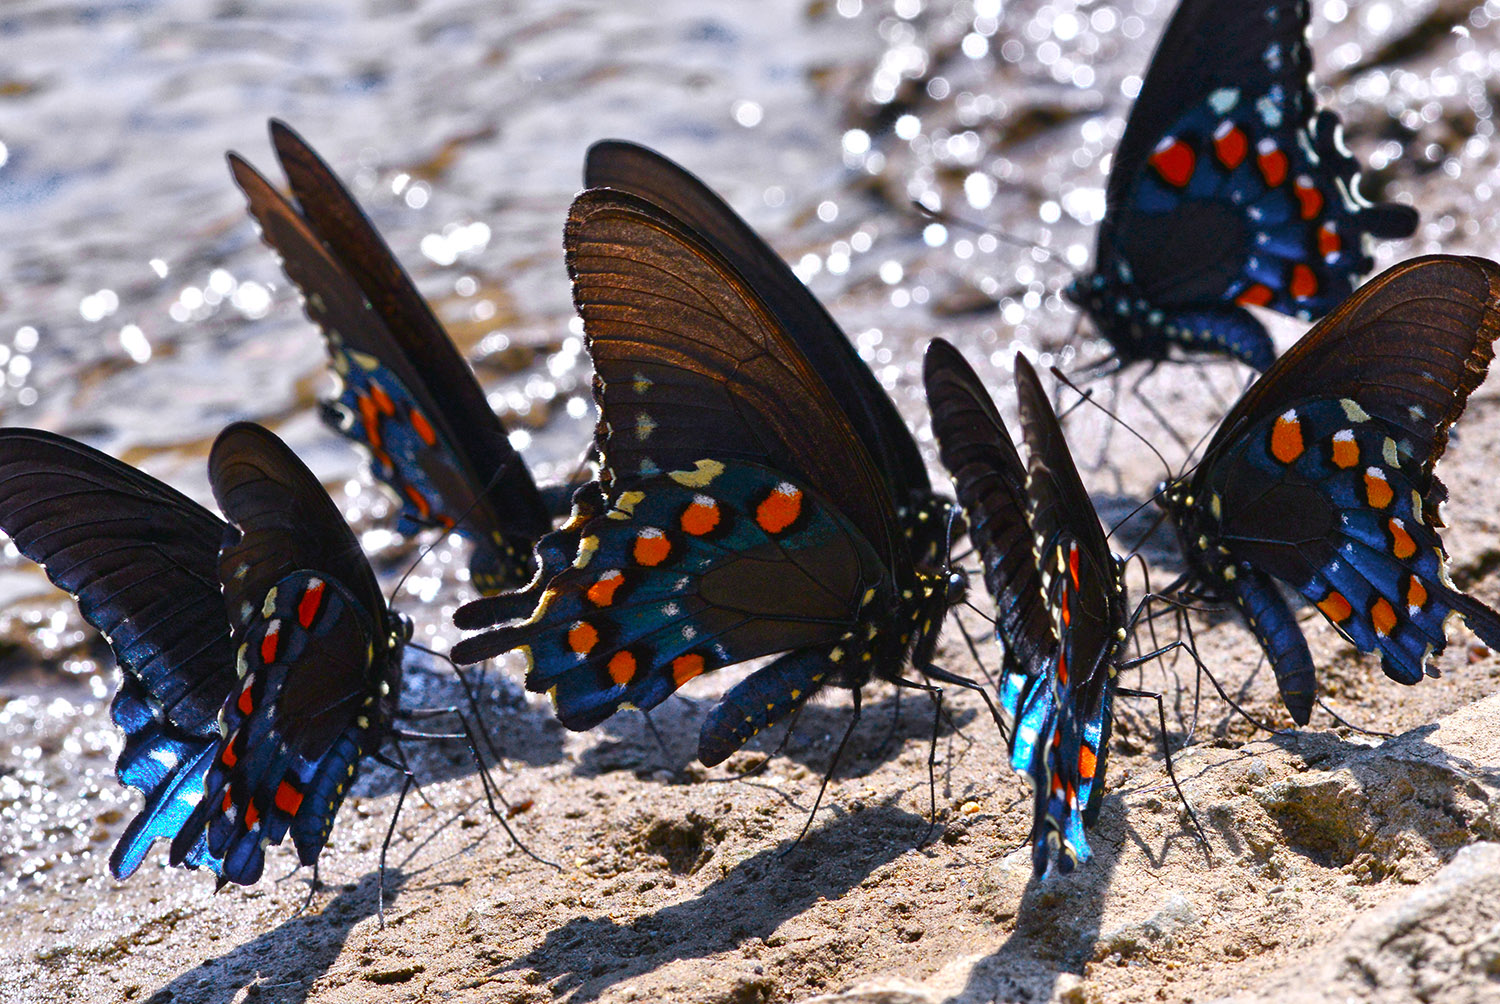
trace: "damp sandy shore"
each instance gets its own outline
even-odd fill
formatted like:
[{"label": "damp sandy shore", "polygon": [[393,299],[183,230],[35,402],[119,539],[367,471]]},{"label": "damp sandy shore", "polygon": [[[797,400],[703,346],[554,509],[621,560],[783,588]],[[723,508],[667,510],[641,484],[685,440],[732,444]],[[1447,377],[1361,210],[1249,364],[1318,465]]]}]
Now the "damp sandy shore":
[{"label": "damp sandy shore", "polygon": [[[511,827],[550,868],[519,852],[483,808],[478,780],[457,746],[417,751],[425,799],[407,799],[387,860],[385,927],[377,921],[378,858],[399,785],[372,766],[339,816],[313,896],[290,851],[274,853],[259,886],[213,894],[211,878],[149,863],[126,884],[108,878],[106,856],[136,804],[114,781],[108,652],[34,571],[10,557],[0,578],[0,1000],[387,1002],[400,1000],[758,1002],[930,1002],[1205,1000],[1494,1001],[1500,972],[1500,660],[1458,628],[1433,680],[1402,688],[1303,611],[1327,704],[1360,732],[1318,710],[1307,730],[1267,734],[1233,713],[1183,659],[1124,682],[1164,693],[1175,767],[1210,842],[1200,846],[1165,775],[1154,704],[1121,701],[1094,861],[1070,878],[1033,882],[1029,862],[1030,797],[978,701],[952,694],[938,740],[935,806],[929,802],[930,707],[876,687],[806,838],[796,841],[851,708],[844,694],[810,707],[780,756],[752,780],[724,783],[779,742],[779,730],[711,772],[691,760],[699,720],[733,677],[700,679],[655,714],[665,750],[629,714],[586,736],[563,731],[509,662],[488,669],[486,723],[503,751]],[[1071,316],[1057,297],[1070,263],[1084,264],[1102,195],[1102,167],[1169,4],[1006,3],[990,25],[983,4],[467,3],[290,2],[269,7],[149,0],[138,3],[13,3],[1,15],[0,164],[0,420],[78,435],[204,498],[203,454],[215,431],[234,417],[276,426],[334,490],[392,585],[417,553],[385,533],[390,502],[361,478],[359,458],[317,424],[311,405],[325,385],[320,344],[248,223],[221,160],[230,147],[269,168],[263,121],[275,113],[299,128],[354,185],[467,351],[543,477],[570,471],[591,427],[587,369],[570,316],[559,234],[588,141],[615,134],[657,146],[703,175],[751,218],[829,304],[930,446],[918,391],[921,345],[938,333],[964,348],[1011,415],[1009,356],[1022,344],[1072,365]],[[1314,48],[1376,193],[1417,204],[1424,218],[1416,240],[1378,248],[1381,264],[1439,249],[1500,257],[1492,103],[1500,87],[1500,8],[1437,0],[1405,4],[1317,4]],[[1500,604],[1496,498],[1500,394],[1493,379],[1476,393],[1440,472],[1450,489],[1447,542],[1458,583]],[[1102,385],[1127,420],[1177,465],[1184,452],[1141,402],[1144,396],[1186,441],[1208,430],[1245,377],[1227,366],[1162,368],[1139,387]],[[1142,501],[1165,470],[1144,445],[1083,409],[1068,424],[1097,505],[1111,526]],[[1269,671],[1238,623],[1195,618],[1199,653],[1248,714],[1285,729]],[[428,645],[447,647],[463,552],[443,546],[424,559],[398,599]],[[958,232],[935,235],[906,206],[933,190],[967,215],[1056,249],[1056,258]],[[459,694],[446,667],[412,657],[409,704],[451,703]],[[1131,524],[1116,545],[1141,548],[1159,585],[1179,568],[1174,543]],[[944,666],[977,673],[956,630],[939,652]]]}]

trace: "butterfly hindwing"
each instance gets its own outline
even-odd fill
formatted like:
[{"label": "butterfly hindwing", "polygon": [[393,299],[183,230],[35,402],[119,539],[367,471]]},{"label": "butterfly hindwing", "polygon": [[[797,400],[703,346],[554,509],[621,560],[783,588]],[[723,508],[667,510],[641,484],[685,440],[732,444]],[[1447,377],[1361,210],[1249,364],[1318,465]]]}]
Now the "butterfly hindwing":
[{"label": "butterfly hindwing", "polygon": [[1245,306],[1265,307],[1305,319],[1318,318],[1342,301],[1374,264],[1366,247],[1369,237],[1398,238],[1414,233],[1418,217],[1408,206],[1368,203],[1358,194],[1358,163],[1342,144],[1336,113],[1319,109],[1310,85],[1311,55],[1306,36],[1310,11],[1306,0],[1268,0],[1239,4],[1183,0],[1153,58],[1112,166],[1093,274],[1077,282],[1069,294],[1089,312],[1122,361],[1166,358],[1170,349],[1224,353],[1264,370],[1275,356],[1268,333]]},{"label": "butterfly hindwing", "polygon": [[629,481],[611,509],[584,520],[573,532],[579,541],[573,563],[550,579],[532,618],[461,642],[453,654],[462,663],[520,647],[529,659],[528,689],[552,693],[560,720],[573,730],[593,727],[626,704],[648,710],[698,674],[752,658],[793,649],[833,646],[853,629],[884,571],[862,536],[821,497],[776,471],[746,463],[727,465],[705,460],[689,470]]},{"label": "butterfly hindwing", "polygon": [[172,846],[174,857],[202,836],[213,853],[223,859],[225,879],[242,883],[256,882],[264,865],[264,847],[279,843],[290,829],[302,863],[313,864],[321,850],[335,814],[363,756],[375,751],[379,738],[381,692],[374,659],[387,651],[374,637],[369,617],[351,593],[337,582],[312,571],[295,571],[277,582],[245,627],[235,661],[243,674],[239,688],[222,711],[223,740],[205,779],[205,799]]}]

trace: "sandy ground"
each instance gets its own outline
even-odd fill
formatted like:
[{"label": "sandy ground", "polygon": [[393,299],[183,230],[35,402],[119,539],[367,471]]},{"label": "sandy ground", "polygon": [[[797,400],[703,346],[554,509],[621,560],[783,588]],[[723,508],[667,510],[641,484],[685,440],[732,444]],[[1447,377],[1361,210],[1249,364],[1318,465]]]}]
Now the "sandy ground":
[{"label": "sandy ground", "polygon": [[[1309,729],[1267,733],[1232,711],[1182,658],[1124,681],[1165,695],[1174,767],[1209,842],[1200,844],[1166,775],[1153,703],[1120,702],[1093,862],[1070,877],[1034,882],[1029,861],[1030,796],[976,698],[949,693],[936,747],[936,792],[929,796],[930,706],[873,686],[845,757],[805,837],[798,839],[851,710],[844,694],[809,707],[781,754],[752,779],[732,781],[781,741],[778,729],[712,772],[691,761],[699,719],[735,675],[699,680],[652,715],[664,747],[630,714],[586,736],[563,731],[544,701],[521,694],[515,662],[489,668],[484,719],[507,761],[497,774],[516,834],[549,867],[520,852],[486,810],[474,770],[456,744],[412,750],[425,797],[406,800],[385,863],[385,926],[377,915],[381,849],[400,787],[391,772],[371,765],[339,816],[315,891],[289,851],[274,853],[259,886],[214,893],[211,879],[150,862],[126,884],[109,880],[104,859],[134,805],[113,781],[107,652],[51,601],[0,615],[0,820],[13,829],[0,856],[0,1001],[389,1002],[405,1000],[755,1002],[839,1001],[890,1004],[1032,1001],[1242,1000],[1475,1001],[1500,999],[1500,661],[1459,627],[1434,679],[1401,688],[1303,611],[1326,702],[1353,728],[1318,710]],[[926,61],[890,109],[867,101],[872,81],[913,39],[887,30],[883,7],[848,29],[879,27],[882,44],[809,75],[811,95],[843,129],[870,129],[884,167],[845,160],[840,219],[822,220],[811,182],[769,236],[792,261],[834,248],[860,226],[874,246],[845,273],[812,280],[878,368],[916,428],[925,429],[916,372],[922,343],[939,332],[969,351],[1010,415],[1009,356],[1016,344],[1064,348],[1070,323],[1045,262],[927,247],[903,204],[912,186],[955,192],[975,165],[881,138],[876,127],[908,109],[932,138],[974,127],[1026,209],[993,208],[1039,240],[1088,241],[1083,210],[1053,229],[1037,224],[1054,192],[1084,194],[1119,118],[1095,135],[1089,116],[1122,110],[1037,81],[1035,66],[994,71],[1008,103],[981,115],[958,100],[926,101],[922,81],[940,71],[962,80],[944,21],[914,19]],[[1426,222],[1418,240],[1380,249],[1382,263],[1436,249],[1495,255],[1494,153],[1463,138],[1489,132],[1494,31],[1454,35],[1479,6],[1437,2],[1405,5],[1382,31],[1354,18],[1320,30],[1320,54],[1359,42],[1379,60],[1337,64],[1351,132],[1363,153],[1396,145],[1404,160],[1383,159],[1373,181],[1420,205]],[[1494,379],[1478,391],[1440,472],[1451,489],[1447,541],[1457,582],[1500,605],[1494,459],[1500,452],[1500,397]],[[1141,445],[1085,410],[1068,425],[1097,505],[1111,526],[1144,499],[1164,469]],[[1270,674],[1248,634],[1232,619],[1194,618],[1197,648],[1217,679],[1251,717],[1286,729]],[[1165,367],[1140,388],[1186,439],[1210,429],[1244,373],[1217,367]],[[489,359],[481,374],[495,388],[539,376],[565,325],[565,299],[554,292],[529,314],[511,297],[514,354]],[[298,345],[299,382],[267,408],[306,416],[321,365],[307,329],[284,302],[272,330]],[[413,658],[407,703],[434,706],[459,699],[449,670]],[[462,141],[451,182],[461,194],[477,188],[499,145],[478,134]],[[1171,439],[1124,384],[1116,398],[1126,421],[1180,463]],[[1116,546],[1140,546],[1159,584],[1177,571],[1175,546],[1163,535],[1140,541],[1125,531]],[[1145,56],[1107,38],[1096,65],[1106,94]],[[436,572],[430,594],[410,606],[436,624],[464,593]],[[979,673],[951,626],[939,655],[955,672]],[[133,403],[108,377],[83,384],[78,397]],[[168,469],[196,468],[203,441],[186,433]],[[703,173],[735,183],[727,140]],[[232,225],[229,195],[215,203],[209,244]],[[1155,11],[1134,50],[1148,49],[1163,11]],[[1367,68],[1397,67],[1380,94]],[[899,283],[881,277],[883,259],[903,264]],[[398,574],[411,552],[396,550],[383,563]],[[240,231],[234,254],[263,254]],[[981,638],[985,623],[963,610],[966,630]],[[307,440],[312,422],[294,417],[287,427]],[[539,270],[543,252],[512,252]]]}]

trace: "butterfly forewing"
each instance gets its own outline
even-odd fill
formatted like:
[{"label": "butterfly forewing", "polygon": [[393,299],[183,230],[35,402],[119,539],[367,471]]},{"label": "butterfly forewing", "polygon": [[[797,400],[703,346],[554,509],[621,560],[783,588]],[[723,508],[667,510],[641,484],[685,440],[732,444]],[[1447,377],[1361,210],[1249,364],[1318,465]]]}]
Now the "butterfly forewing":
[{"label": "butterfly forewing", "polygon": [[782,331],[796,344],[843,410],[880,470],[887,474],[893,498],[904,505],[910,492],[930,490],[926,466],[904,419],[844,333],[783,260],[725,202],[692,173],[650,149],[624,141],[606,140],[589,147],[585,168],[585,185],[590,188],[607,187],[630,193],[667,210],[722,255],[759,294],[763,303],[778,318]]},{"label": "butterfly forewing", "polygon": [[963,356],[945,340],[933,339],[924,356],[924,379],[933,428],[942,462],[951,475],[968,522],[970,538],[980,555],[985,583],[996,607],[996,632],[1008,670],[1034,674],[1055,645],[1049,613],[1045,604],[1027,516],[1026,469],[990,396]]},{"label": "butterfly forewing", "polygon": [[836,400],[759,293],[718,253],[657,206],[627,194],[607,189],[584,192],[573,203],[565,236],[568,264],[596,371],[596,394],[601,410],[601,447],[608,481],[689,468],[702,458],[760,463],[784,472],[825,495],[875,546],[888,567],[903,573],[911,564],[902,544],[888,485]]}]

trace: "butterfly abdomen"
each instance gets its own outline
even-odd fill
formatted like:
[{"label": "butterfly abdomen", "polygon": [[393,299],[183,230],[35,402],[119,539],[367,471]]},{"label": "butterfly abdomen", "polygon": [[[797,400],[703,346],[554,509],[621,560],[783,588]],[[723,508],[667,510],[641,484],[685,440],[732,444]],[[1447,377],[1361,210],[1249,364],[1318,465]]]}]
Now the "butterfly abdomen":
[{"label": "butterfly abdomen", "polygon": [[[831,661],[830,651],[804,650],[787,654],[753,673],[730,690],[709,713],[701,726],[698,756],[703,765],[711,767],[722,762],[765,728],[790,714],[840,672],[839,665]],[[839,652],[840,660],[851,654],[857,660],[858,654]]]}]

